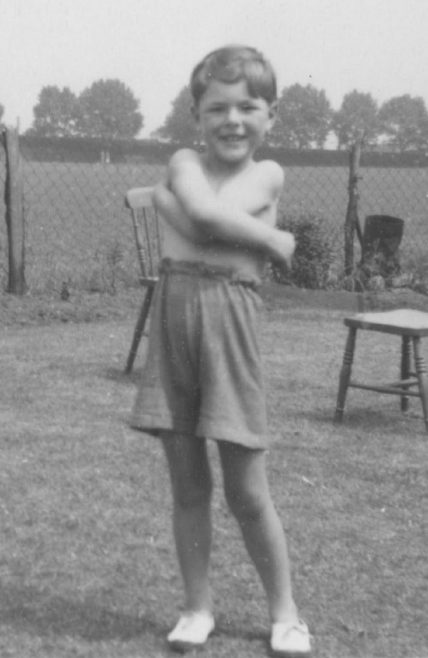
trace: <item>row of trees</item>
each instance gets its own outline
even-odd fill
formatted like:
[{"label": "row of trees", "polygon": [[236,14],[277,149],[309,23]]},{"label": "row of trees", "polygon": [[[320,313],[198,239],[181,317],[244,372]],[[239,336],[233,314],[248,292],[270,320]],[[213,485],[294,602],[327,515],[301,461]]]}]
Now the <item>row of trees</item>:
[{"label": "row of trees", "polygon": [[[377,148],[382,145],[398,151],[415,150],[424,150],[428,148],[428,112],[423,98],[407,94],[395,97],[383,103],[380,107],[372,96],[355,90],[345,95],[338,111],[333,110],[324,90],[319,90],[311,85],[294,84],[283,89],[279,101],[278,119],[268,138],[270,145],[302,150],[324,147],[329,136],[335,134],[339,150],[347,148],[361,138],[366,148]],[[98,80],[77,96],[67,87],[47,86],[41,90],[37,103],[33,109],[34,117],[33,123],[27,134],[43,136],[71,137],[75,136],[101,138],[107,141],[118,139],[131,139],[137,136],[143,125],[143,117],[139,109],[139,102],[128,87],[120,79]],[[186,85],[179,92],[163,125],[153,133],[153,137],[184,143],[198,143],[199,137],[190,109],[192,103],[189,89]],[[0,122],[4,110],[0,104]]]},{"label": "row of trees", "polygon": [[[270,145],[302,150],[324,147],[328,137],[333,133],[336,137],[338,148],[347,148],[360,138],[366,148],[375,148],[382,144],[396,150],[403,151],[412,149],[419,150],[428,149],[428,112],[423,98],[406,95],[392,98],[379,106],[371,94],[354,90],[344,96],[342,104],[338,111],[333,110],[325,92],[310,85],[295,84],[283,89],[279,101],[278,118],[268,138]],[[190,114],[191,99],[189,87],[184,87],[173,102],[171,111],[164,123],[154,134],[159,137],[170,139],[179,142],[198,141],[198,134],[193,120]]]},{"label": "row of trees", "polygon": [[34,119],[33,124],[26,134],[43,136],[75,137],[73,136],[99,138],[109,141],[116,139],[132,139],[137,135],[143,126],[143,116],[139,110],[139,102],[128,87],[122,81],[115,79],[96,81],[77,97],[67,86],[61,89],[56,86],[47,86],[42,89],[39,95],[38,102],[33,109]]}]

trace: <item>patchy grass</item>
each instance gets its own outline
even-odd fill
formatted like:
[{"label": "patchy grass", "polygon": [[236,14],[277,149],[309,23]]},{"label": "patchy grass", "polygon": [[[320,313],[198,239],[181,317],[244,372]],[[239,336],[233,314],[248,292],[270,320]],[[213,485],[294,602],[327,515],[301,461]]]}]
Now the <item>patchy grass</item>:
[{"label": "patchy grass", "polygon": [[[106,313],[97,323],[58,322],[40,325],[33,319],[30,325],[12,323],[2,328],[0,426],[2,473],[0,480],[1,549],[0,556],[0,656],[7,658],[138,658],[169,656],[164,640],[181,604],[181,586],[171,541],[169,484],[158,442],[128,429],[127,420],[144,354],[144,342],[133,377],[125,378],[122,374],[136,310],[125,303],[111,321]],[[343,312],[325,300],[315,307],[284,293],[284,289],[269,289],[262,345],[266,368],[271,429],[270,478],[274,497],[288,532],[296,597],[303,616],[312,627],[316,658],[428,658],[427,624],[428,572],[426,557],[428,485],[427,441],[418,401],[412,401],[410,413],[402,417],[397,398],[351,390],[342,426],[332,424],[345,331],[342,322]],[[268,623],[263,594],[223,500],[215,445],[210,448],[217,487],[214,502],[213,580],[218,626],[204,653],[207,658],[257,658],[267,654]],[[369,369],[376,376],[386,369],[394,378],[399,362],[397,340],[372,334],[359,341],[355,366],[367,376]]]},{"label": "patchy grass", "polygon": [[57,322],[65,323],[70,322],[86,322],[128,318],[134,320],[143,295],[141,287],[122,288],[115,294],[90,293],[78,290],[72,290],[69,299],[63,301],[59,292],[52,292],[48,294],[28,294],[21,296],[0,293],[0,326],[21,325],[19,326],[49,324]]}]

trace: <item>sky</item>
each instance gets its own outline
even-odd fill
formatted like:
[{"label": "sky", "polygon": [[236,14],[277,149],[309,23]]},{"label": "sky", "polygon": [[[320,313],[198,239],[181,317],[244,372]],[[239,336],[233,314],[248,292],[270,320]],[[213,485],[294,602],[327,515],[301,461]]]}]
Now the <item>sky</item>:
[{"label": "sky", "polygon": [[428,0],[0,0],[0,103],[5,109],[3,120],[7,125],[16,126],[23,132],[32,124],[33,108],[43,86],[69,87],[77,95],[98,79],[119,79],[127,85],[139,101],[145,127],[139,137],[146,137],[163,123],[171,108],[171,103],[188,80],[194,65],[209,51],[229,43],[240,43],[257,47],[270,59],[277,71],[279,90],[296,83],[309,84],[324,90],[334,109],[338,109],[345,94],[353,90],[371,94],[379,104],[395,96],[406,94],[423,97],[428,107]]}]

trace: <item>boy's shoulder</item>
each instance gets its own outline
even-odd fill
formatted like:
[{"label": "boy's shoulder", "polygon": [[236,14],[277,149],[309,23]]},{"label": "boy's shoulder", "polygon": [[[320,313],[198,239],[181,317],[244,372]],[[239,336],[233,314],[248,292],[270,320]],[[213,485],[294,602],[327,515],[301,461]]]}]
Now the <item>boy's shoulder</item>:
[{"label": "boy's shoulder", "polygon": [[182,176],[195,176],[200,177],[203,171],[201,156],[195,150],[188,148],[182,148],[173,153],[169,160],[167,170],[167,179],[169,184],[176,180]]},{"label": "boy's shoulder", "polygon": [[263,160],[255,163],[255,166],[253,170],[254,177],[259,186],[262,186],[270,192],[275,197],[281,193],[284,185],[284,170],[276,161],[270,160]]},{"label": "boy's shoulder", "polygon": [[168,166],[171,168],[181,166],[190,163],[198,164],[200,166],[202,161],[201,156],[196,150],[189,148],[180,148],[172,154],[169,160]]},{"label": "boy's shoulder", "polygon": [[272,160],[261,160],[256,163],[258,174],[262,173],[267,179],[271,179],[273,183],[281,184],[282,185],[284,181],[284,170],[276,161]]}]

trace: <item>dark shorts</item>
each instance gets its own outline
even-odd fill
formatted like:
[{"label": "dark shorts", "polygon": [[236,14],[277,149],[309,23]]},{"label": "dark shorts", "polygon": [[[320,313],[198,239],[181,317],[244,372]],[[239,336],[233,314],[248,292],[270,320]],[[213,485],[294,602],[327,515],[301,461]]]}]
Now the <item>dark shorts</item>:
[{"label": "dark shorts", "polygon": [[132,427],[155,435],[163,430],[237,443],[253,449],[268,448],[265,396],[258,339],[262,301],[257,291],[258,282],[241,276],[232,269],[208,266],[202,263],[173,261],[163,260],[159,281],[156,286],[151,317],[146,360],[131,419]]}]

